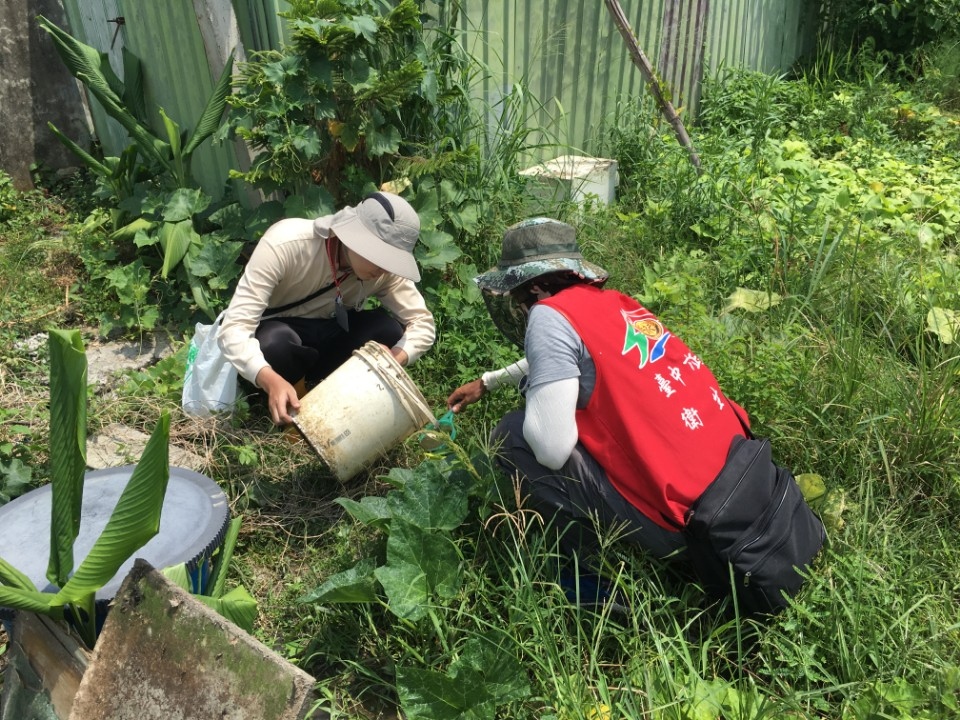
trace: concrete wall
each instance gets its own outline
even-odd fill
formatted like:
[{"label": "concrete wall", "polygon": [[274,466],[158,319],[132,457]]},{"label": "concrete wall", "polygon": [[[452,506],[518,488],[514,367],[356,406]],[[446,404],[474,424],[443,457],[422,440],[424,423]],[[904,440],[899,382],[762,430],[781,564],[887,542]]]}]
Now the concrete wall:
[{"label": "concrete wall", "polygon": [[0,5],[0,168],[10,175],[18,189],[32,188],[30,165],[35,162],[54,170],[77,165],[77,161],[47,128],[50,121],[84,148],[89,145],[91,133],[84,97],[78,84],[66,69],[47,34],[36,24],[36,17],[41,14],[62,26],[67,26],[61,0],[4,0]]}]

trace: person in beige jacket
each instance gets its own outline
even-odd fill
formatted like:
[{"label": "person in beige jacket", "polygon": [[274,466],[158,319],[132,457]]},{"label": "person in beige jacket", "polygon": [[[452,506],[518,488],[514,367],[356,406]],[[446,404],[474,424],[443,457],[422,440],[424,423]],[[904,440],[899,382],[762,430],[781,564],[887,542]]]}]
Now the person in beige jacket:
[{"label": "person in beige jacket", "polygon": [[[417,213],[402,197],[386,192],[375,192],[356,205],[314,220],[293,218],[278,221],[268,229],[255,248],[223,318],[217,341],[226,358],[237,368],[239,374],[266,393],[271,417],[278,426],[290,423],[300,406],[299,397],[347,360],[352,352],[372,340],[385,345],[403,366],[415,361],[433,345],[436,333],[434,319],[415,283],[421,278],[413,252],[421,228]],[[369,297],[379,299],[380,307],[364,308]]]}]

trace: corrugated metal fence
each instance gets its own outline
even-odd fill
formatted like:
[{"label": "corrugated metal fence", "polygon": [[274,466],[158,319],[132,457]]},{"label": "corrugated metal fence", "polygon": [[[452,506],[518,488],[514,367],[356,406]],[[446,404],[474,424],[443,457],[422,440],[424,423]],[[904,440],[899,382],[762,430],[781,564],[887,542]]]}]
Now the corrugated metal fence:
[{"label": "corrugated metal fence", "polygon": [[[644,92],[643,82],[602,0],[461,0],[458,25],[465,47],[489,69],[474,92],[479,101],[492,108],[515,87],[521,87],[543,107],[526,119],[548,141],[554,141],[584,153],[591,153],[591,140],[598,125],[614,115],[623,102]],[[148,107],[160,106],[184,127],[196,121],[229,52],[236,46],[252,51],[279,47],[284,38],[284,21],[276,15],[288,5],[282,0],[64,0],[72,32],[85,42],[109,53],[115,70],[121,72],[119,49],[123,44],[143,61]],[[673,102],[687,122],[696,114],[702,72],[714,72],[724,65],[776,73],[785,70],[814,42],[814,0],[619,0],[641,47],[654,64]],[[237,159],[231,148],[204,149],[194,164],[207,191],[219,192],[213,185]],[[126,143],[123,132],[93,107],[95,125],[104,147],[115,155]],[[438,15],[441,6],[427,1],[426,6]]]}]

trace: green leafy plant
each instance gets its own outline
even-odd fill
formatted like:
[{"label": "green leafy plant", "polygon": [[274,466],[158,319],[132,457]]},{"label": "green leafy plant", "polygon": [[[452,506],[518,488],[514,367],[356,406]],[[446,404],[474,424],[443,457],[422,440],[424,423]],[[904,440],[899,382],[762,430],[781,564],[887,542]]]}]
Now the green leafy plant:
[{"label": "green leafy plant", "polygon": [[[212,558],[198,558],[198,565],[202,568],[209,559],[211,569],[209,577],[202,577],[204,570],[198,569],[191,573],[183,563],[163,570],[163,574],[194,595],[195,598],[248,632],[253,632],[257,611],[257,602],[242,585],[226,591],[227,574],[237,542],[243,518],[237,517],[232,520],[227,532],[222,546],[215,550]],[[203,587],[209,588],[208,592],[201,592]]]},{"label": "green leafy plant", "polygon": [[115,575],[124,562],[158,532],[163,501],[169,477],[168,451],[169,415],[163,412],[146,447],[101,534],[79,566],[74,567],[74,544],[79,532],[84,479],[86,468],[86,385],[87,363],[79,331],[51,330],[49,335],[51,412],[50,453],[52,494],[50,551],[47,579],[59,589],[55,592],[39,592],[29,578],[0,557],[0,605],[18,610],[44,614],[60,620],[68,616],[90,648],[96,640],[95,593]]},{"label": "green leafy plant", "polygon": [[[161,310],[184,322],[190,318],[189,307],[197,308],[212,319],[241,269],[236,262],[246,234],[235,232],[245,224],[237,219],[239,205],[227,198],[217,203],[199,187],[191,171],[195,151],[220,128],[230,90],[233,59],[229,58],[199,119],[189,134],[159,107],[162,132],[154,133],[145,121],[141,66],[138,60],[125,51],[125,84],[113,73],[106,55],[76,39],[42,16],[37,22],[53,39],[55,47],[71,73],[83,83],[108,114],[126,130],[133,142],[116,158],[96,159],[50,124],[51,131],[102,181],[105,199],[114,204],[110,214],[110,237],[120,250],[99,257],[106,262],[105,278],[116,290],[121,306],[132,309],[121,321],[127,329],[153,329],[160,313],[142,309],[147,292],[153,301],[161,300]],[[109,318],[102,318],[106,332],[111,326]]]},{"label": "green leafy plant", "polygon": [[291,40],[283,50],[265,52],[241,66],[238,86],[229,101],[236,110],[233,130],[261,153],[242,178],[268,191],[279,190],[296,193],[315,183],[328,189],[336,206],[359,195],[369,184],[378,185],[389,178],[392,161],[428,139],[423,133],[433,121],[430,115],[454,97],[445,96],[436,53],[424,45],[419,8],[414,0],[403,0],[381,15],[382,6],[372,0],[334,0],[323,3],[295,0],[284,15],[291,24]]},{"label": "green leafy plant", "polygon": [[[341,497],[338,501],[355,520],[387,534],[386,557],[382,564],[372,557],[363,558],[354,567],[331,576],[324,583],[301,598],[300,603],[376,603],[382,592],[384,606],[403,623],[418,623],[428,618],[437,624],[445,606],[456,598],[462,586],[462,559],[452,533],[467,519],[470,497],[486,493],[487,484],[461,448],[439,431],[427,431],[445,443],[442,456],[422,463],[414,469],[393,468],[385,479],[395,488],[384,496],[367,496],[358,501]],[[405,713],[430,720],[449,718],[494,718],[498,705],[527,696],[529,691],[507,635],[495,629],[468,639],[444,672],[433,668],[397,667],[396,688]]]}]

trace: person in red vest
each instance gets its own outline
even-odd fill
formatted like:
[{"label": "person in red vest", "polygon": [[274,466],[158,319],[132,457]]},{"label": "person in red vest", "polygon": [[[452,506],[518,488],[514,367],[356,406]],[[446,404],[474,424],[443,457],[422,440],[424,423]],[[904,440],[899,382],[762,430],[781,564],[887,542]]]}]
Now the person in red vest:
[{"label": "person in red vest", "polygon": [[499,266],[475,278],[499,331],[524,350],[525,358],[457,388],[448,398],[448,407],[456,413],[500,386],[514,385],[526,395],[525,407],[504,416],[491,434],[501,468],[519,477],[526,504],[561,533],[561,550],[588,565],[597,547],[596,529],[613,532],[662,559],[684,548],[683,526],[686,512],[723,467],[733,440],[748,427],[745,413],[724,395],[708,366],[656,316],[629,296],[604,287],[609,273],[582,258],[572,226],[549,218],[532,218],[506,229]]}]

